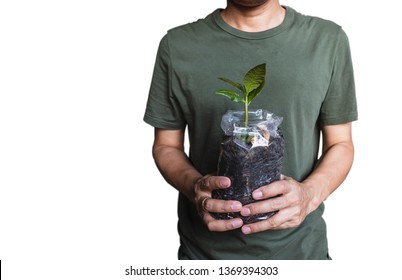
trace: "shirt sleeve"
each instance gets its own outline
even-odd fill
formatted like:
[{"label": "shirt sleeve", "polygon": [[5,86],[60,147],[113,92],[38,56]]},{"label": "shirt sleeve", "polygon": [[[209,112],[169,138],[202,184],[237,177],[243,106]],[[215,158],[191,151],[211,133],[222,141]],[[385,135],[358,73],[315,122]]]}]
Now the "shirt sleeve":
[{"label": "shirt sleeve", "polygon": [[339,31],[337,41],[337,46],[335,52],[331,79],[326,96],[322,104],[320,112],[320,123],[322,126],[329,125],[333,125],[355,121],[358,117],[353,68],[349,43],[346,33],[340,28]]},{"label": "shirt sleeve", "polygon": [[168,38],[166,34],[160,42],[157,54],[149,93],[145,112],[143,120],[150,125],[158,128],[174,130],[179,129],[184,129],[185,125],[182,111],[179,102],[177,101],[172,93],[172,77],[171,79],[172,67],[169,52]]}]

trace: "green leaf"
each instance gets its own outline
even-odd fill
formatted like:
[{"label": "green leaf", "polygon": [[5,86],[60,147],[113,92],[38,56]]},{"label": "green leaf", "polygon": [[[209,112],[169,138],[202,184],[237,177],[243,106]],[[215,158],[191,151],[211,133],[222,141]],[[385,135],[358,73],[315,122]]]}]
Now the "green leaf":
[{"label": "green leaf", "polygon": [[245,101],[242,96],[241,96],[235,92],[228,90],[220,90],[215,93],[221,95],[228,97],[231,101],[237,102],[241,102],[245,103]]},{"label": "green leaf", "polygon": [[219,79],[233,86],[238,89],[242,92],[244,93],[245,92],[244,89],[243,85],[241,85],[241,84],[225,78],[221,77]]},{"label": "green leaf", "polygon": [[[260,88],[260,89],[257,94],[262,90],[261,86],[265,83],[266,65],[265,63],[258,65],[248,71],[244,78],[244,85],[246,93],[247,96],[256,89]],[[255,94],[253,98],[256,96]]]},{"label": "green leaf", "polygon": [[265,85],[265,80],[259,87],[251,91],[248,95],[248,106],[254,98],[261,92]]}]

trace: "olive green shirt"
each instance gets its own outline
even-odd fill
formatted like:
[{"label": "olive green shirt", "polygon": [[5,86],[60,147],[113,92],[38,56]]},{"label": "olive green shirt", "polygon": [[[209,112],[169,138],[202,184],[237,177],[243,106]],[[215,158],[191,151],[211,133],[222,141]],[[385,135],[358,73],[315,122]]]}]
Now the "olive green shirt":
[{"label": "olive green shirt", "polygon": [[[317,161],[319,149],[320,130],[322,126],[340,124],[357,120],[357,110],[352,63],[347,35],[340,26],[330,21],[301,14],[286,6],[285,20],[275,28],[260,32],[244,32],[230,26],[223,21],[218,8],[204,19],[169,30],[160,42],[144,118],[145,122],[155,127],[172,130],[188,129],[189,139],[189,158],[194,165],[203,175],[216,171],[217,164],[223,132],[220,127],[221,117],[228,110],[243,110],[243,103],[235,103],[224,97],[214,94],[217,90],[229,88],[219,77],[225,77],[241,83],[246,72],[257,64],[267,63],[266,86],[251,104],[251,108],[268,110],[283,118],[281,129],[286,146],[282,173],[295,179],[301,181],[311,173]],[[245,236],[239,229],[226,232],[210,232],[200,219],[193,204],[179,193],[178,214],[178,231],[180,235],[179,257],[186,259],[328,259],[328,249],[325,223],[322,217],[324,204],[311,213],[299,227],[285,230],[270,230]]]}]

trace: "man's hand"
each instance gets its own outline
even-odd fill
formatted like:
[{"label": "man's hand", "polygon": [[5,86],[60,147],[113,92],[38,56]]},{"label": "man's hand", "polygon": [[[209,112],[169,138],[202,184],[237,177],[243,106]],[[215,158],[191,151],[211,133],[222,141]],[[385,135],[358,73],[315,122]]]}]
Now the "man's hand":
[{"label": "man's hand", "polygon": [[202,176],[194,167],[184,151],[184,130],[166,130],[155,128],[155,137],[153,149],[153,155],[157,166],[166,181],[186,196],[189,200],[194,202],[201,217],[210,231],[226,231],[241,227],[244,224],[240,218],[225,220],[217,220],[212,217],[209,212],[227,213],[234,212],[239,212],[242,208],[242,204],[238,201],[228,201],[212,199],[212,190],[223,188],[228,188],[231,183],[229,178],[208,175]]},{"label": "man's hand", "polygon": [[243,221],[239,218],[237,218],[226,220],[218,220],[212,217],[209,212],[225,213],[241,211],[242,205],[239,201],[214,199],[212,197],[212,191],[216,189],[222,189],[230,187],[230,179],[226,177],[206,175],[206,176],[200,178],[194,183],[195,202],[198,212],[206,225],[210,231],[227,231],[239,228],[243,225]]},{"label": "man's hand", "polygon": [[253,198],[257,200],[270,199],[249,204],[242,208],[241,215],[246,216],[279,210],[279,212],[266,220],[243,226],[242,232],[246,234],[258,232],[270,229],[282,229],[299,226],[308,214],[316,209],[331,193],[337,189],[346,177],[352,165],[354,153],[351,130],[351,123],[325,126],[322,128],[323,138],[323,148],[322,155],[317,165],[311,174],[301,183],[296,181],[291,178],[284,176],[280,180],[259,188],[253,192]]},{"label": "man's hand", "polygon": [[271,229],[284,229],[299,226],[310,212],[314,210],[311,205],[312,199],[312,195],[309,187],[290,178],[282,175],[282,179],[257,189],[253,193],[253,198],[256,200],[264,200],[253,203],[247,205],[242,208],[241,213],[243,216],[247,216],[275,211],[279,211],[277,214],[265,220],[243,226],[242,232],[246,234],[254,233]]}]

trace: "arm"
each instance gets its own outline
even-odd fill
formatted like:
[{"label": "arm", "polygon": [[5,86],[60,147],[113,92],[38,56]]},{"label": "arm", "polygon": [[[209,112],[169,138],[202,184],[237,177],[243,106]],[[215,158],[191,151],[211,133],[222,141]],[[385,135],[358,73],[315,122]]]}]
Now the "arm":
[{"label": "arm", "polygon": [[342,124],[323,127],[323,153],[314,171],[302,182],[298,182],[288,177],[284,176],[281,180],[260,188],[253,192],[253,197],[258,200],[276,196],[281,194],[281,196],[276,198],[254,203],[242,208],[241,214],[245,216],[279,210],[277,214],[266,220],[256,223],[244,226],[242,230],[247,234],[261,231],[269,229],[281,229],[298,226],[302,223],[307,215],[313,211],[333,192],[339,187],[346,177],[351,168],[354,156],[354,149],[351,130],[351,123]]},{"label": "arm", "polygon": [[186,196],[190,201],[194,201],[195,193],[192,187],[197,179],[202,176],[192,165],[184,151],[184,131],[180,130],[164,130],[156,128],[155,131],[155,138],[153,148],[153,155],[155,163],[165,180],[171,185]]},{"label": "arm", "polygon": [[155,138],[153,148],[153,156],[156,164],[160,172],[167,182],[186,196],[189,200],[195,204],[200,215],[209,229],[213,231],[220,231],[231,230],[242,226],[242,220],[238,219],[216,221],[208,212],[227,212],[240,211],[242,206],[239,201],[224,201],[211,198],[211,193],[213,189],[226,188],[230,186],[230,181],[227,177],[211,176],[203,176],[193,167],[184,150],[184,130],[166,130],[155,128]]}]

